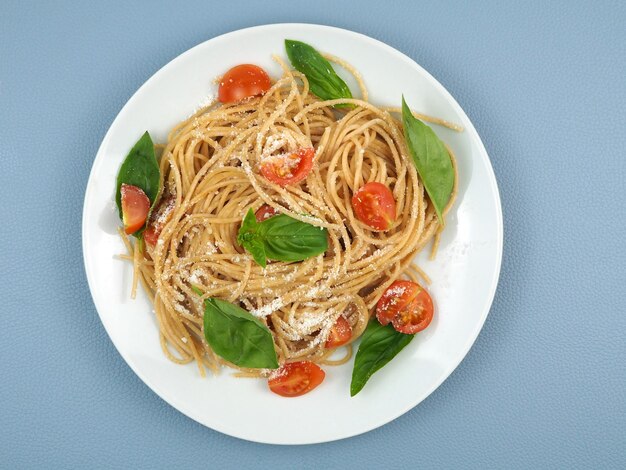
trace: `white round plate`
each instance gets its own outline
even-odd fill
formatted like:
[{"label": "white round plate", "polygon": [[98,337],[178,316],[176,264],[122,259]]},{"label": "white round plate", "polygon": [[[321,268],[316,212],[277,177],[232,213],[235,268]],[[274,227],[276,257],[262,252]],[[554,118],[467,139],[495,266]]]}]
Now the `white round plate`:
[{"label": "white round plate", "polygon": [[[83,216],[83,251],[87,277],[96,308],[109,336],[128,365],[160,397],[187,416],[215,430],[247,440],[278,444],[299,444],[325,442],[360,434],[385,424],[413,408],[437,388],[459,364],[475,340],[490,309],[499,276],[503,241],[501,206],[494,174],[483,144],[468,117],[441,84],[408,57],[380,41],[346,30],[310,24],[276,24],[240,30],[211,39],[185,52],[158,71],[130,99],[113,122],[98,151],[87,186]],[[115,178],[123,158],[146,129],[156,142],[164,142],[171,127],[191,114],[217,92],[213,79],[238,63],[256,63],[276,78],[281,71],[271,57],[275,53],[286,59],[283,40],[287,38],[300,40],[348,61],[361,72],[374,104],[400,106],[402,93],[412,109],[461,124],[466,131],[459,133],[434,125],[436,133],[451,146],[457,156],[460,177],[458,200],[449,217],[436,260],[429,262],[425,252],[419,256],[420,265],[432,278],[431,292],[438,308],[432,325],[422,333],[390,363],[373,376],[360,393],[351,399],[349,392],[352,363],[337,367],[326,367],[326,381],[313,392],[298,398],[285,399],[270,392],[264,380],[236,379],[225,369],[220,375],[201,378],[195,365],[180,366],[167,361],[161,350],[152,308],[142,291],[136,300],[130,300],[131,265],[115,256],[126,251],[115,229],[120,225],[114,203]],[[358,89],[350,76],[340,71],[354,92]]]}]

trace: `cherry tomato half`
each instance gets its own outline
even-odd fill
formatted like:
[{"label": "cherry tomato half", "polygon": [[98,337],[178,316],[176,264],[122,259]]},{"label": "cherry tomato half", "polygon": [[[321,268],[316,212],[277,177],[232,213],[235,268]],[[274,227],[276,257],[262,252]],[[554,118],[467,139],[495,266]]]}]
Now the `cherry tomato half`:
[{"label": "cherry tomato half", "polygon": [[237,102],[245,98],[260,95],[264,93],[270,88],[271,84],[268,74],[261,68],[255,65],[249,64],[243,64],[230,68],[222,78],[219,85],[218,96],[219,101],[223,103],[228,103]]},{"label": "cherry tomato half", "polygon": [[270,181],[284,187],[285,186],[297,183],[305,179],[310,172],[313,166],[313,158],[316,151],[312,148],[301,149],[294,153],[268,157],[261,165],[261,174]]},{"label": "cherry tomato half", "polygon": [[136,186],[126,184],[122,184],[120,189],[121,195],[122,218],[126,234],[132,234],[139,230],[145,223],[150,207],[150,202],[148,197],[142,189]]},{"label": "cherry tomato half", "polygon": [[164,194],[152,212],[146,228],[143,233],[144,240],[150,245],[153,246],[157,243],[158,238],[168,219],[170,214],[174,208],[175,204],[175,196],[168,194]]},{"label": "cherry tomato half", "polygon": [[263,204],[255,213],[255,215],[257,222],[262,222],[280,213],[271,206],[267,204]]},{"label": "cherry tomato half", "polygon": [[391,284],[385,291],[377,303],[376,312],[376,317],[381,324],[385,325],[391,322],[394,328],[401,333],[410,334],[414,334],[426,328],[432,320],[434,311],[433,303],[431,298],[427,291],[414,282],[402,280],[398,280]]},{"label": "cherry tomato half", "polygon": [[389,229],[396,218],[396,204],[391,190],[383,184],[376,182],[368,182],[354,193],[352,200],[352,207],[357,218],[359,220],[370,227],[377,230],[385,230]]},{"label": "cherry tomato half", "polygon": [[340,346],[346,343],[351,339],[352,335],[352,328],[350,324],[347,319],[343,316],[339,316],[336,322],[333,326],[330,332],[329,336],[325,345],[325,348],[335,348]]},{"label": "cherry tomato half", "polygon": [[289,363],[284,365],[270,376],[268,383],[270,390],[279,395],[286,397],[294,397],[303,395],[309,392],[319,385],[325,379],[325,373],[317,364],[306,361]]},{"label": "cherry tomato half", "polygon": [[156,245],[161,230],[157,230],[156,226],[150,225],[144,230],[143,237],[146,243],[152,246]]}]

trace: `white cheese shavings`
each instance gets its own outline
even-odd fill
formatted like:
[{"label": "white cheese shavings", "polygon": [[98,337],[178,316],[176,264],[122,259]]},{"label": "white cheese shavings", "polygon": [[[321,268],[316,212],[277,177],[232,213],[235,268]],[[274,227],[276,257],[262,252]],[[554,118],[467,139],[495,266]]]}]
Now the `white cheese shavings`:
[{"label": "white cheese shavings", "polygon": [[268,304],[262,306],[256,309],[253,309],[250,313],[255,316],[260,318],[265,317],[276,311],[280,309],[284,304],[282,297],[277,297]]}]

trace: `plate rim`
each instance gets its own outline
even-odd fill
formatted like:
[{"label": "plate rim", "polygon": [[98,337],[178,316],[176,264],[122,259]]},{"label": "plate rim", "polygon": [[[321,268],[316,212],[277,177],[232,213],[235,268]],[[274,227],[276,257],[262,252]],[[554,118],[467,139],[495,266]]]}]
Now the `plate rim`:
[{"label": "plate rim", "polygon": [[[463,362],[480,333],[491,310],[499,282],[501,272],[504,240],[503,214],[500,194],[494,169],[487,151],[471,120],[453,96],[434,76],[406,54],[378,39],[349,29],[313,23],[299,23],[288,22],[264,24],[238,29],[210,38],[191,47],[176,56],[161,67],[142,83],[121,108],[111,122],[101,142],[95,155],[85,189],[81,222],[81,230],[83,265],[89,288],[91,298],[99,318],[109,338],[124,361],[146,386],[160,398],[185,416],[210,429],[232,437],[258,443],[280,445],[293,445],[316,444],[341,440],[360,435],[388,424],[417,406],[438,389]],[[111,333],[106,321],[100,311],[94,295],[95,281],[90,274],[91,267],[87,255],[87,241],[89,237],[87,228],[87,211],[94,185],[93,181],[97,178],[95,168],[102,150],[111,138],[111,132],[119,118],[134,102],[142,91],[166,69],[170,68],[197,49],[209,43],[256,31],[286,28],[308,28],[322,30],[332,30],[338,33],[348,33],[376,46],[413,67],[417,67],[439,92],[443,94],[455,111],[466,120],[465,130],[476,143],[481,155],[485,161],[490,190],[494,197],[496,230],[496,268],[491,279],[484,309],[474,330],[466,336],[466,342],[461,349],[459,354],[425,393],[396,412],[366,426],[362,429],[337,437],[279,442],[270,439],[243,437],[226,430],[209,425],[197,418],[175,397],[167,396],[167,392],[144,375],[133,359],[120,346]]]}]

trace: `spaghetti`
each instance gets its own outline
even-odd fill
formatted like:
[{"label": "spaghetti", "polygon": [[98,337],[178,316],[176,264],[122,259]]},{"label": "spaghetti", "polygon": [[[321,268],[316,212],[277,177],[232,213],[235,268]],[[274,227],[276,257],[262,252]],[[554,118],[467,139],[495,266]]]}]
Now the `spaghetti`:
[{"label": "spaghetti", "polygon": [[[304,360],[332,365],[346,362],[353,352],[349,343],[344,357],[336,361],[329,357],[333,350],[324,348],[332,327],[342,315],[352,328],[352,342],[362,334],[381,294],[401,276],[428,279],[411,261],[442,228],[407,149],[401,123],[386,110],[368,103],[366,88],[356,70],[331,56],[324,56],[354,72],[364,99],[320,100],[311,93],[306,76],[291,69],[276,57],[284,73],[264,95],[235,103],[210,104],[173,128],[163,149],[160,164],[163,191],[154,217],[162,218],[163,228],[155,246],[125,240],[135,267],[135,272],[154,304],[162,348],[169,359],[180,364],[196,362],[202,376],[207,368],[215,372],[225,361],[213,352],[203,337],[203,300],[214,296],[241,306],[265,323],[272,334],[280,363]],[[272,261],[263,269],[251,257],[236,241],[243,215],[251,208],[256,210],[263,205],[271,206],[276,212],[327,230],[329,244],[326,253],[295,263]],[[351,195],[366,182],[380,182],[391,189],[396,205],[396,220],[387,231],[374,231],[355,217],[351,204]],[[314,168],[302,184],[282,187],[263,177],[258,169],[263,162],[309,147],[315,148]],[[251,376],[267,375],[266,370],[240,369],[238,375]],[[419,114],[420,118],[458,129],[448,122]],[[454,200],[456,182],[445,214]]]}]

